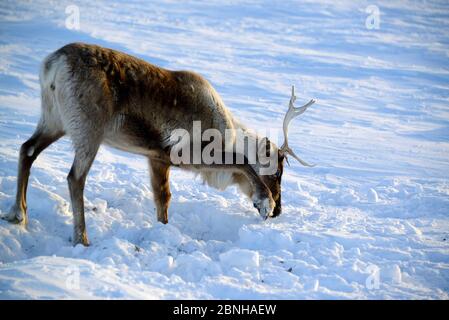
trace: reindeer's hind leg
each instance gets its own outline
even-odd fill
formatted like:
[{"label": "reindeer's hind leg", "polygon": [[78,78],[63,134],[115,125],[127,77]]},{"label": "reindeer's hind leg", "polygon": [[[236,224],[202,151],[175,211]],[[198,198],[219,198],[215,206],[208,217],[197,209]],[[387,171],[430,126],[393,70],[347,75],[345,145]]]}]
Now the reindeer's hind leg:
[{"label": "reindeer's hind leg", "polygon": [[[82,137],[77,135],[77,141],[74,141],[75,153],[74,161],[68,176],[67,177],[71,200],[74,220],[73,245],[82,244],[87,247],[89,243],[87,236],[84,211],[84,190],[86,178],[92,164],[98,151],[100,143],[100,139],[94,139],[95,135],[86,134]],[[79,141],[84,141],[84,143],[79,143]]]},{"label": "reindeer's hind leg", "polygon": [[10,222],[25,225],[27,224],[27,208],[26,197],[28,181],[31,167],[33,163],[40,153],[50,145],[65,134],[61,131],[51,131],[46,128],[41,120],[33,136],[22,145],[20,151],[18,167],[17,190],[15,203],[8,214],[2,218]]}]

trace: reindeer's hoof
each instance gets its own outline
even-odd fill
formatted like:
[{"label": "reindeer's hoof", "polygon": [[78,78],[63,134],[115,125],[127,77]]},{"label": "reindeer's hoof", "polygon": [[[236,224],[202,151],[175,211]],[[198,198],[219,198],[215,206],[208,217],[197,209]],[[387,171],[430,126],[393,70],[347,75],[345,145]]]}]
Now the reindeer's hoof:
[{"label": "reindeer's hoof", "polygon": [[73,238],[73,245],[74,247],[78,245],[79,244],[81,244],[86,247],[90,246],[90,244],[86,234],[85,233],[83,234],[75,234]]},{"label": "reindeer's hoof", "polygon": [[260,216],[265,220],[269,217],[273,217],[273,211],[275,207],[275,202],[270,198],[272,197],[267,197],[269,198],[257,199],[254,203],[254,207],[258,209],[259,213]]},{"label": "reindeer's hoof", "polygon": [[22,226],[26,226],[28,221],[27,218],[26,212],[14,206],[10,211],[9,213],[2,216],[1,215],[1,219],[9,222],[13,224],[21,225]]},{"label": "reindeer's hoof", "polygon": [[85,247],[89,247],[90,245],[89,241],[87,239],[85,240],[81,240],[75,241],[74,240],[73,245],[75,248],[78,244],[82,244]]},{"label": "reindeer's hoof", "polygon": [[168,218],[163,218],[159,219],[158,217],[158,222],[159,222],[163,224],[168,224]]}]

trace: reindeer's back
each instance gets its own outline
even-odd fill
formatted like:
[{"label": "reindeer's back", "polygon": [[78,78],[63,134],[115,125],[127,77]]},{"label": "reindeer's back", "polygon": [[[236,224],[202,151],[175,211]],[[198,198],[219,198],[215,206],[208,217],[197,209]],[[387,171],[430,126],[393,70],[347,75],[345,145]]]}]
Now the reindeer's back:
[{"label": "reindeer's back", "polygon": [[76,117],[76,112],[85,114],[86,121],[93,118],[97,126],[109,123],[117,123],[118,118],[121,122],[124,118],[139,122],[141,126],[160,132],[164,137],[175,129],[182,128],[191,131],[193,121],[201,121],[202,129],[215,128],[225,134],[225,130],[233,128],[233,119],[217,92],[202,76],[190,71],[172,71],[156,66],[136,57],[114,50],[94,45],[79,43],[72,43],[61,48],[46,58],[43,64],[41,72],[41,82],[43,92],[55,93],[65,105],[60,107],[64,113],[69,113]]}]

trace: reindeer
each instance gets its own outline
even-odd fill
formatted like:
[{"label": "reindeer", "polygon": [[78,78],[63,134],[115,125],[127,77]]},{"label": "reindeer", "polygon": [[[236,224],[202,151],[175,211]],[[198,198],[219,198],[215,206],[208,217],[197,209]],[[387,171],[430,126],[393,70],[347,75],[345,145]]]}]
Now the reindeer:
[{"label": "reindeer", "polygon": [[[201,76],[191,71],[172,71],[155,66],[135,57],[110,49],[82,43],[73,43],[65,46],[46,57],[42,64],[39,77],[41,88],[41,116],[34,134],[21,146],[18,167],[17,190],[15,203],[4,219],[25,226],[27,222],[26,192],[31,167],[34,161],[44,149],[66,134],[71,138],[75,154],[73,164],[67,177],[74,219],[73,245],[89,245],[85,223],[83,194],[87,174],[102,143],[126,151],[146,156],[148,160],[158,222],[168,223],[168,211],[171,195],[169,185],[170,167],[174,165],[169,155],[174,146],[170,141],[171,132],[177,128],[191,129],[192,121],[199,120],[204,128],[214,128],[222,132],[226,130],[246,130],[245,126],[235,120],[213,87]],[[299,108],[294,107],[295,97],[293,86],[289,107],[283,123],[285,141],[280,148],[265,138],[266,144],[277,158],[277,170],[271,175],[262,175],[256,172],[261,163],[222,164],[187,163],[175,164],[180,168],[197,172],[213,187],[223,189],[232,184],[238,185],[243,193],[249,197],[264,219],[281,215],[281,181],[285,158],[290,155],[306,166],[311,166],[299,158],[289,147],[287,138],[288,126],[291,120],[305,111],[315,100]],[[233,136],[226,143],[233,145]]]}]

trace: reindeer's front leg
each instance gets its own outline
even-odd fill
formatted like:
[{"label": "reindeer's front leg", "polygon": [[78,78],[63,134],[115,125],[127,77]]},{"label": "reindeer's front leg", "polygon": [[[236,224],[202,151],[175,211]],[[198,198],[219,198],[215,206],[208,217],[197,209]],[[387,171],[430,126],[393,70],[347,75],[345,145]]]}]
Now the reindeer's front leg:
[{"label": "reindeer's front leg", "polygon": [[171,194],[169,184],[169,178],[170,164],[162,160],[158,159],[150,159],[149,163],[151,175],[151,181],[157,213],[157,217],[158,221],[164,223],[164,224],[168,223],[168,211],[169,203],[171,198]]}]

